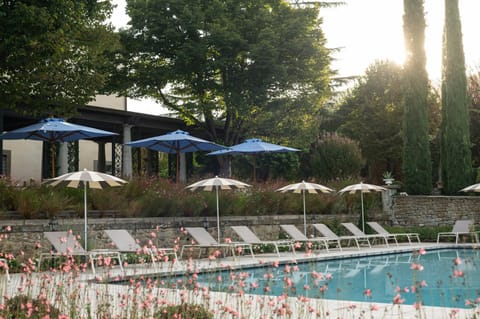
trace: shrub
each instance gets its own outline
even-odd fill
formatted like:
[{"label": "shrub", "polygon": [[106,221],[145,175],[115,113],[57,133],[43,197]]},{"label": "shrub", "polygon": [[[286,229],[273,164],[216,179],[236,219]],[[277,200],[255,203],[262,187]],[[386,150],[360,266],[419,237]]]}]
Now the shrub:
[{"label": "shrub", "polygon": [[18,212],[20,216],[26,219],[34,218],[38,217],[38,214],[41,206],[41,202],[39,197],[38,190],[32,187],[27,187],[29,188],[24,188],[20,191],[16,192],[14,200],[14,209]]},{"label": "shrub", "polygon": [[310,152],[304,156],[302,167],[305,167],[305,171],[308,176],[329,180],[353,176],[357,176],[364,163],[358,143],[348,138],[335,134],[330,134],[324,133],[321,138],[311,145]]}]

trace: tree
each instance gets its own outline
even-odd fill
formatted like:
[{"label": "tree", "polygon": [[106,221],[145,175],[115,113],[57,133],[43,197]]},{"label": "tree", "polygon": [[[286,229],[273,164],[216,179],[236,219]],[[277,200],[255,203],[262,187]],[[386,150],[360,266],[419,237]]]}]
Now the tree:
[{"label": "tree", "polygon": [[64,116],[74,113],[79,105],[83,105],[92,100],[106,78],[103,71],[107,62],[105,53],[114,47],[115,41],[111,26],[104,24],[111,11],[110,1],[72,0],[56,0],[44,1],[16,0],[16,1],[0,1],[0,109],[9,109],[35,116],[55,115]]},{"label": "tree", "polygon": [[443,189],[445,194],[455,194],[462,188],[469,185],[472,181],[471,144],[469,130],[469,123],[467,89],[464,52],[463,50],[461,25],[458,6],[458,0],[445,0],[445,23],[443,41],[442,99],[441,149],[441,160]]},{"label": "tree", "polygon": [[[325,39],[320,27],[318,6],[294,7],[281,0],[216,0],[212,1],[184,0],[137,0],[127,2],[127,10],[131,18],[130,27],[122,32],[123,51],[119,56],[117,74],[112,79],[112,90],[122,89],[129,96],[150,96],[160,101],[167,107],[176,112],[189,124],[195,124],[205,129],[212,139],[227,145],[234,145],[247,135],[283,142],[290,136],[293,129],[299,132],[301,127],[312,128],[317,122],[316,113],[329,93],[330,68],[330,51],[325,48]],[[223,140],[219,140],[217,132],[219,127],[223,128]]]},{"label": "tree", "polygon": [[358,143],[349,138],[341,136],[335,133],[323,133],[311,146],[308,154],[303,154],[302,169],[305,178],[312,177],[322,180],[332,180],[338,178],[342,178],[357,177],[364,163]]},{"label": "tree", "polygon": [[429,86],[428,77],[426,69],[426,58],[424,46],[425,34],[425,18],[424,13],[423,0],[404,0],[404,34],[407,53],[407,57],[404,68],[404,91],[403,136],[403,178],[406,192],[410,194],[430,194],[432,189],[432,164],[429,139],[428,100]]},{"label": "tree", "polygon": [[401,164],[402,145],[401,126],[399,119],[403,116],[402,99],[402,68],[391,61],[377,61],[366,70],[366,74],[361,78],[353,89],[347,93],[344,99],[339,105],[333,116],[333,122],[337,123],[339,132],[358,142],[369,169],[368,177],[379,177],[383,171],[387,170],[399,175]]}]

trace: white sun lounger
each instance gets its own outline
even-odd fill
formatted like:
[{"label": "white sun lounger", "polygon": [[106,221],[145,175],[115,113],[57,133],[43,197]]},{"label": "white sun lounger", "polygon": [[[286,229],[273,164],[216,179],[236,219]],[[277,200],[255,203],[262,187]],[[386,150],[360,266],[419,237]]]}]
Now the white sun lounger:
[{"label": "white sun lounger", "polygon": [[280,256],[279,247],[288,247],[295,255],[294,241],[290,240],[269,240],[265,241],[260,239],[251,229],[246,226],[230,226],[235,232],[243,241],[252,245],[273,245],[278,256]]},{"label": "white sun lounger", "polygon": [[252,244],[244,242],[240,242],[218,243],[204,228],[200,227],[185,227],[185,229],[190,235],[194,239],[194,243],[183,245],[181,250],[180,257],[181,258],[183,257],[184,249],[188,247],[192,248],[196,247],[200,248],[199,257],[201,256],[202,249],[215,248],[221,248],[226,249],[231,251],[233,257],[236,257],[235,250],[238,248],[249,248],[250,252],[253,259],[255,257],[253,253]]},{"label": "white sun lounger", "polygon": [[177,256],[175,248],[159,248],[151,249],[149,246],[145,249],[140,246],[127,230],[123,229],[116,229],[114,230],[104,230],[105,234],[109,237],[113,244],[115,245],[119,252],[126,253],[136,253],[145,252],[150,255],[153,263],[155,265],[156,259],[155,254],[157,253],[161,255],[173,255],[177,261]]},{"label": "white sun lounger", "polygon": [[316,243],[322,245],[320,246],[324,246],[328,253],[328,240],[322,237],[317,237],[309,238],[302,233],[295,225],[280,225],[280,226],[293,240],[297,242],[310,243]]},{"label": "white sun lounger", "polygon": [[53,252],[49,253],[42,253],[40,256],[38,269],[40,269],[43,259],[47,257],[49,258],[67,256],[87,256],[94,275],[96,271],[95,266],[95,261],[104,256],[107,257],[112,257],[116,259],[121,270],[123,273],[123,267],[120,252],[117,250],[99,249],[86,251],[79,243],[71,232],[63,231],[59,231],[55,232],[44,232],[45,238],[51,243]]},{"label": "white sun lounger", "polygon": [[389,241],[390,237],[385,235],[377,234],[366,234],[355,225],[352,223],[341,223],[341,225],[345,227],[356,239],[355,240],[359,242],[361,241],[367,243],[370,248],[371,244],[370,240],[383,239],[383,240],[388,248],[389,244]]},{"label": "white sun lounger", "polygon": [[346,241],[349,243],[353,241],[356,245],[358,249],[360,249],[360,245],[356,237],[354,236],[339,236],[332,231],[328,226],[322,223],[316,223],[318,224],[313,224],[313,227],[324,237],[328,240],[328,244],[335,243],[340,250],[343,248],[341,244],[341,241]]},{"label": "white sun lounger", "polygon": [[472,236],[475,243],[479,243],[478,234],[477,232],[472,231],[474,222],[472,221],[474,220],[457,220],[454,225],[451,232],[441,232],[437,234],[437,244],[440,242],[441,238],[446,237],[454,237],[455,239],[455,243],[458,244],[461,235],[465,235]]},{"label": "white sun lounger", "polygon": [[390,239],[394,238],[393,239],[396,243],[398,246],[398,237],[405,237],[407,238],[409,243],[412,244],[412,239],[416,240],[419,243],[421,243],[418,233],[391,233],[386,230],[383,226],[376,222],[367,222],[367,223],[373,230],[379,234],[386,236]]}]

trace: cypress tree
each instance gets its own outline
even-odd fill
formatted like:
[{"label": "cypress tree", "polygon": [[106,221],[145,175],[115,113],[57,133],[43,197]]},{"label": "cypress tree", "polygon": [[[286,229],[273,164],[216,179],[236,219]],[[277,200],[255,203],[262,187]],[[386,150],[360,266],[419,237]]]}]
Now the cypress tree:
[{"label": "cypress tree", "polygon": [[403,126],[403,171],[405,188],[408,193],[415,194],[430,194],[432,189],[432,167],[429,143],[428,98],[427,100],[429,86],[426,68],[426,56],[424,47],[425,37],[425,31],[424,0],[404,0],[404,36],[407,55],[404,72],[404,103]]},{"label": "cypress tree", "polygon": [[467,84],[460,17],[458,6],[458,0],[445,0],[445,22],[443,40],[442,98],[441,150],[441,160],[443,184],[443,189],[445,194],[455,194],[462,188],[468,185],[472,182],[471,152],[471,146],[469,128],[469,122],[467,88]]}]

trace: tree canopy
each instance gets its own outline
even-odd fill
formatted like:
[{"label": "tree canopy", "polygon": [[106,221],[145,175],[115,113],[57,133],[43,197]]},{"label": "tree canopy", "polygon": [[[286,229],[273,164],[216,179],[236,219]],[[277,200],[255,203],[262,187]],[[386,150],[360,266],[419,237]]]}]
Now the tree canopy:
[{"label": "tree canopy", "polygon": [[360,78],[355,87],[347,93],[333,116],[338,125],[337,131],[359,142],[362,153],[371,172],[379,176],[384,170],[398,172],[400,168],[402,149],[401,120],[403,112],[402,103],[403,96],[402,87],[402,68],[391,61],[377,61],[367,69],[364,77]]},{"label": "tree canopy", "polygon": [[443,188],[446,194],[455,194],[461,189],[471,184],[473,180],[472,169],[471,146],[469,127],[469,122],[467,88],[467,84],[460,17],[458,6],[458,0],[445,0],[445,21],[443,51],[442,94],[442,113],[441,136],[441,160]]},{"label": "tree canopy", "polygon": [[423,0],[404,0],[404,35],[407,52],[407,58],[404,69],[404,106],[403,125],[403,170],[405,189],[409,194],[430,194],[432,189],[432,161],[430,149],[429,138],[428,102],[429,84],[426,68],[426,56],[424,47],[425,41],[425,18],[424,13]]},{"label": "tree canopy", "polygon": [[105,52],[113,48],[115,41],[111,27],[104,22],[111,12],[110,1],[72,0],[39,1],[23,0],[14,1],[0,1],[0,108],[13,110],[28,114],[41,116],[50,115],[64,116],[74,113],[79,105],[83,105],[92,100],[106,78],[103,71],[107,62]]},{"label": "tree canopy", "polygon": [[[276,137],[275,142],[281,142],[303,127],[309,129],[316,126],[316,112],[329,94],[330,66],[330,52],[325,46],[325,40],[318,15],[320,6],[297,7],[280,0],[214,0],[210,1],[184,0],[171,1],[167,0],[127,0],[127,11],[131,18],[129,28],[122,31],[123,52],[118,53],[116,74],[112,79],[112,90],[120,90],[130,96],[151,96],[175,112],[188,123],[204,127],[212,139],[227,145],[237,144],[244,136]],[[217,133],[218,128],[223,129],[224,140],[219,141]]]}]

